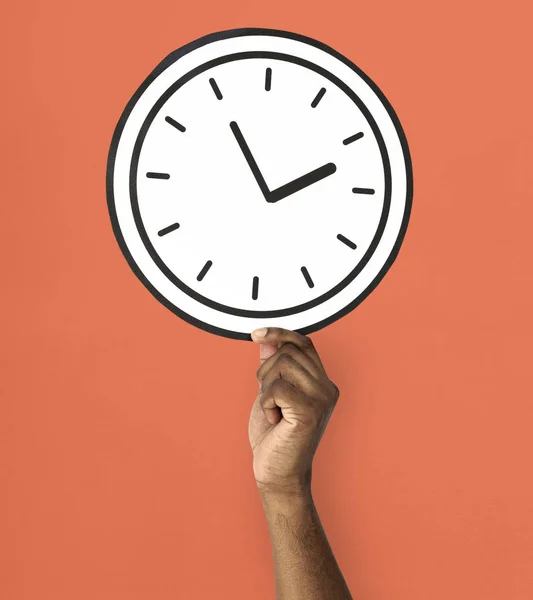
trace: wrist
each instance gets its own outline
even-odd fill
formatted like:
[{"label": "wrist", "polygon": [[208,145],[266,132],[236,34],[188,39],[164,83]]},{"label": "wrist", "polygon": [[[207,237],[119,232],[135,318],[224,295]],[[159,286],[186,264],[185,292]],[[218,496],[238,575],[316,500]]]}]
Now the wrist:
[{"label": "wrist", "polygon": [[310,496],[311,492],[311,471],[301,475],[274,479],[269,481],[260,481],[256,480],[256,484],[261,497],[279,499],[295,497],[303,497]]},{"label": "wrist", "polygon": [[270,513],[280,514],[278,513],[291,514],[300,510],[314,505],[310,483],[301,485],[278,487],[257,485],[263,507],[268,517]]}]

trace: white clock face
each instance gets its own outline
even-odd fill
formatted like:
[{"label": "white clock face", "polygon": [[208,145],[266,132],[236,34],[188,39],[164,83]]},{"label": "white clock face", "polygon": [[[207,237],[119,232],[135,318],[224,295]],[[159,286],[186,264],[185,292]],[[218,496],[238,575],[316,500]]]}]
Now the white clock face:
[{"label": "white clock face", "polygon": [[108,197],[115,233],[133,269],[153,294],[176,314],[211,332],[246,340],[255,327],[273,325],[310,333],[346,314],[371,291],[393,261],[406,228],[412,194],[410,163],[405,139],[391,109],[376,86],[347,61],[319,43],[294,34],[252,29],[212,34],[172,54],[156,69],[129,103],[114,135],[108,169]]}]

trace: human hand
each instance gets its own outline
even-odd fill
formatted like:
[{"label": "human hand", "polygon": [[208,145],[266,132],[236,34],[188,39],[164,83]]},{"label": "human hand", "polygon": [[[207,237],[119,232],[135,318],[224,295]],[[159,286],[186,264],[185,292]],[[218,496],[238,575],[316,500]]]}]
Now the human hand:
[{"label": "human hand", "polygon": [[328,377],[310,338],[295,332],[274,327],[252,331],[252,340],[260,344],[260,366],[257,372],[259,391],[251,412],[249,424],[249,438],[253,453],[253,465],[256,482],[262,493],[303,495],[310,492],[312,461],[317,447],[339,396],[339,389]]}]

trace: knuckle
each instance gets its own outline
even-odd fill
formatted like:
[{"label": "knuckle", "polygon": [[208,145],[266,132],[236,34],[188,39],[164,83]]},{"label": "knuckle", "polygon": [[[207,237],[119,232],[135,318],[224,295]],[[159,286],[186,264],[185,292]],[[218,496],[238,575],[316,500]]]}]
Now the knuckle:
[{"label": "knuckle", "polygon": [[281,398],[286,398],[289,393],[289,384],[285,381],[281,379],[275,379],[269,387],[269,394],[274,397]]},{"label": "knuckle", "polygon": [[282,352],[279,357],[277,362],[279,366],[283,368],[292,365],[294,359],[293,358],[288,352]]},{"label": "knuckle", "polygon": [[285,342],[281,347],[282,351],[286,353],[291,353],[298,351],[298,349],[296,345],[291,342]]},{"label": "knuckle", "polygon": [[279,390],[284,389],[285,385],[285,381],[279,378],[274,380],[270,386],[270,390],[275,392]]},{"label": "knuckle", "polygon": [[314,347],[313,341],[312,341],[310,337],[306,336],[303,336],[302,344],[306,349],[310,349]]},{"label": "knuckle", "polygon": [[331,384],[333,387],[333,396],[332,401],[333,399],[333,404],[336,404],[340,396],[340,391],[337,385],[333,382],[331,382]]}]

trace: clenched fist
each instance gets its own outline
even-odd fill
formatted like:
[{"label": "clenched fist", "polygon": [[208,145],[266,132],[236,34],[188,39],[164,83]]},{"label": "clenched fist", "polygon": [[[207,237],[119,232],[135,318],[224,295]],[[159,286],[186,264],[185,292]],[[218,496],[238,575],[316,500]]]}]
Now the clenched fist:
[{"label": "clenched fist", "polygon": [[255,478],[261,492],[279,494],[308,494],[310,489],[313,456],[339,396],[339,389],[328,377],[310,338],[295,332],[279,328],[271,327],[252,331],[252,340],[260,344],[260,366],[257,372],[259,391],[251,412],[249,424],[249,437],[253,452],[253,463]]}]

